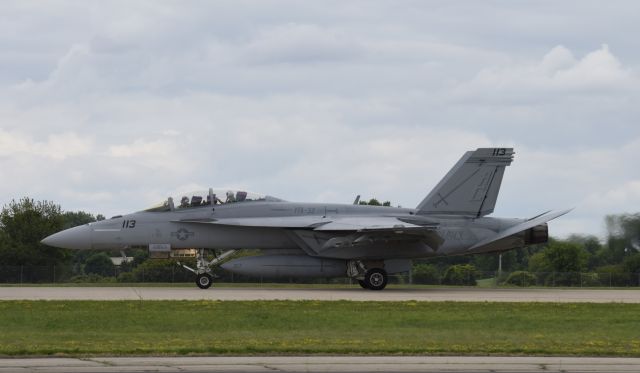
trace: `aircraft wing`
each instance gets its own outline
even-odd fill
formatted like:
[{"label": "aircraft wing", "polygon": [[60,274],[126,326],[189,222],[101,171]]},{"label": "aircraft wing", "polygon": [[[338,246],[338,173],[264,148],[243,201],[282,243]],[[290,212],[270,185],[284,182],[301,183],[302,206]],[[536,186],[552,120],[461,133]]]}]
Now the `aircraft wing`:
[{"label": "aircraft wing", "polygon": [[404,222],[394,217],[376,216],[372,217],[362,216],[350,216],[346,217],[335,217],[328,223],[318,226],[313,230],[320,231],[375,231],[382,230],[397,231],[417,229],[423,230],[426,229],[432,229],[436,225],[423,226]]},{"label": "aircraft wing", "polygon": [[374,216],[374,217],[358,216],[334,218],[331,222],[317,226],[313,229],[295,229],[290,231],[290,236],[307,252],[314,255],[336,255],[340,257],[356,257],[362,253],[360,248],[382,243],[387,244],[391,243],[402,244],[416,244],[421,243],[428,246],[433,250],[437,250],[444,241],[437,231],[437,224],[419,225],[405,222],[395,217]]},{"label": "aircraft wing", "polygon": [[434,229],[435,225],[431,225],[423,226],[404,222],[394,217],[375,216],[375,217],[360,216],[336,217],[327,218],[315,215],[315,216],[260,217],[214,219],[198,220],[189,219],[173,221],[175,222],[207,224],[252,227],[279,228],[304,228],[319,231],[392,231],[429,230]]},{"label": "aircraft wing", "polygon": [[284,217],[262,217],[240,218],[209,219],[205,220],[196,220],[190,219],[173,221],[175,222],[186,223],[194,223],[220,225],[250,227],[279,228],[303,228],[312,229],[318,226],[329,223],[333,220],[316,216],[288,216]]},{"label": "aircraft wing", "polygon": [[556,212],[550,212],[539,215],[524,222],[508,228],[499,232],[494,236],[488,238],[477,243],[467,250],[470,251],[515,234],[542,224],[566,214],[574,209],[573,208]]},{"label": "aircraft wing", "polygon": [[405,222],[394,217],[376,216],[365,216],[325,217],[317,216],[298,216],[278,217],[213,219],[203,220],[181,220],[175,222],[247,227],[280,228],[289,230],[292,236],[303,248],[315,254],[336,248],[353,247],[373,244],[377,242],[398,242],[402,241],[423,242],[435,250],[441,245],[444,241],[437,232],[437,224],[419,225]]}]

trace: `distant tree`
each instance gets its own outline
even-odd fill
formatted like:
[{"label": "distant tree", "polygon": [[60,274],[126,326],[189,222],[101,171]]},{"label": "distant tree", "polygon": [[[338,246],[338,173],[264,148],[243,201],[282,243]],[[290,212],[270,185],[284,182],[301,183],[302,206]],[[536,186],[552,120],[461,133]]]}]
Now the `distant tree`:
[{"label": "distant tree", "polygon": [[625,257],[630,255],[640,250],[640,214],[623,214],[619,215],[609,215],[605,217],[605,221],[608,233],[607,242],[607,252],[603,255],[609,264],[614,264],[621,263]]},{"label": "distant tree", "polygon": [[377,206],[381,206],[381,203],[375,198],[371,198],[370,200],[364,203],[364,204],[368,205]]},{"label": "distant tree", "polygon": [[39,243],[43,238],[61,230],[64,224],[64,219],[61,212],[60,206],[48,201],[38,201],[25,197],[17,201],[13,200],[9,204],[4,206],[0,215],[0,229],[2,233],[0,241],[0,264],[13,265],[48,265],[66,262],[70,256],[68,250],[49,247]]},{"label": "distant tree", "polygon": [[582,246],[576,243],[559,241],[549,243],[543,251],[533,255],[529,260],[530,271],[535,272],[578,272],[586,270],[589,254]]},{"label": "distant tree", "polygon": [[115,267],[109,256],[105,252],[100,252],[92,255],[87,259],[84,268],[84,272],[87,274],[96,274],[104,277],[109,276],[113,276]]},{"label": "distant tree", "polygon": [[82,211],[72,212],[74,211],[68,211],[63,214],[64,224],[64,229],[66,229],[96,221],[96,217],[89,213]]},{"label": "distant tree", "polygon": [[640,253],[634,253],[624,259],[623,264],[624,271],[630,274],[631,280],[631,284],[636,286],[640,285]]},{"label": "distant tree", "polygon": [[[193,281],[193,274],[188,271],[178,268],[174,260],[164,259],[154,259],[145,261],[130,272],[122,273],[118,276],[118,282],[189,282]],[[188,265],[193,267],[195,264],[193,259],[189,258],[185,258],[184,262]]]},{"label": "distant tree", "polygon": [[599,266],[603,265],[607,263],[605,252],[604,248],[600,241],[596,236],[590,235],[586,235],[572,234],[564,241],[575,243],[583,247],[589,255],[589,259],[587,265],[588,270],[592,270]]},{"label": "distant tree", "polygon": [[529,270],[536,273],[545,285],[558,286],[556,285],[571,286],[578,286],[582,285],[580,272],[586,271],[590,255],[582,245],[573,242],[559,241],[551,241],[544,249],[544,250],[533,255],[529,259]]},{"label": "distant tree", "polygon": [[582,245],[591,255],[595,254],[603,247],[599,240],[596,236],[590,235],[571,234],[565,241]]},{"label": "distant tree", "polygon": [[100,214],[97,214],[95,218],[97,222],[98,221],[101,221],[106,219],[104,215]]},{"label": "distant tree", "polygon": [[359,204],[362,205],[381,206],[391,206],[391,202],[390,201],[386,201],[383,203],[382,203],[378,200],[376,198],[372,198],[368,201],[360,201]]},{"label": "distant tree", "polygon": [[132,255],[134,259],[133,260],[132,266],[135,267],[143,263],[148,259],[149,255],[147,250],[136,249],[132,254]]},{"label": "distant tree", "polygon": [[537,279],[535,275],[529,272],[525,271],[515,271],[510,273],[504,282],[507,284],[512,285],[524,287],[536,285]]},{"label": "distant tree", "polygon": [[440,284],[440,275],[438,270],[435,265],[422,263],[418,263],[413,266],[412,271],[412,278],[414,283],[419,284]]},{"label": "distant tree", "polygon": [[472,265],[466,264],[468,265],[453,265],[446,269],[443,276],[442,283],[449,285],[469,285],[473,286],[477,285],[476,276],[476,268]]}]

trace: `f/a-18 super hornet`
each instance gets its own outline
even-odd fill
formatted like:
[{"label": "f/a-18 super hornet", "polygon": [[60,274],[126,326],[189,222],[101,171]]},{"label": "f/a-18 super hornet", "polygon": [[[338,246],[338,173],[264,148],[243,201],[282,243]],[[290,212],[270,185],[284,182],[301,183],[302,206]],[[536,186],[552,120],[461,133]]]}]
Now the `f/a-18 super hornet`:
[{"label": "f/a-18 super hornet", "polygon": [[[385,288],[389,275],[410,270],[412,259],[446,256],[501,252],[533,244],[545,243],[548,239],[547,222],[570,211],[547,212],[528,219],[487,217],[494,209],[506,166],[511,164],[514,153],[512,148],[481,148],[466,153],[424,199],[413,209],[351,204],[307,203],[290,202],[274,197],[240,190],[214,190],[185,194],[178,200],[170,198],[149,209],[68,229],[45,238],[42,242],[47,245],[72,249],[122,249],[137,247],[148,249],[151,257],[168,257],[173,253],[190,249],[196,256],[196,268],[182,266],[194,272],[196,284],[201,288],[208,288],[212,283],[214,266],[219,266],[228,271],[251,276],[324,277],[350,277],[357,280],[363,288],[377,290]],[[262,255],[229,259],[238,249],[260,249]],[[219,251],[221,255],[210,256],[209,250]]]}]

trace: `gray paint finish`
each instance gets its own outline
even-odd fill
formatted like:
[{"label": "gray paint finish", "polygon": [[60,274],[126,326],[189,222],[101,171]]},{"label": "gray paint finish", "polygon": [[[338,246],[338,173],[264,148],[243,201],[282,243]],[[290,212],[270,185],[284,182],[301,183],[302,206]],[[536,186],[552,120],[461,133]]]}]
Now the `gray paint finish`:
[{"label": "gray paint finish", "polygon": [[[512,148],[482,148],[466,153],[415,209],[362,205],[288,202],[273,197],[240,191],[214,192],[211,188],[207,195],[181,198],[180,206],[171,198],[155,208],[65,230],[43,239],[46,245],[76,249],[123,249],[133,247],[157,247],[235,250],[240,249],[257,249],[267,253],[279,254],[268,258],[237,259],[222,267],[245,274],[297,276],[308,275],[361,277],[368,271],[374,269],[410,268],[410,259],[504,251],[547,241],[547,222],[569,212],[550,212],[528,220],[522,219],[487,217],[494,209],[505,168],[512,163],[514,152]],[[199,274],[211,272],[206,262],[195,272]],[[388,265],[390,260],[405,260],[400,267]],[[309,273],[302,273],[301,268],[310,268]],[[281,250],[290,250],[289,254],[283,255]]]}]

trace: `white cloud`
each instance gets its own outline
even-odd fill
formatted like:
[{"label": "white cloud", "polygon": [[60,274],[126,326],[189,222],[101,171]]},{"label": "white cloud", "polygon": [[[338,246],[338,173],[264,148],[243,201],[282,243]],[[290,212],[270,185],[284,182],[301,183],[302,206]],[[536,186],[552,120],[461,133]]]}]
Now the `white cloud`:
[{"label": "white cloud", "polygon": [[165,156],[175,151],[175,147],[170,143],[166,141],[146,141],[141,139],[137,139],[133,143],[125,145],[114,145],[109,147],[108,154],[113,157],[126,158],[130,158],[142,156],[157,156],[155,157]]},{"label": "white cloud", "polygon": [[605,96],[618,93],[625,93],[629,90],[637,90],[638,77],[636,73],[622,67],[621,63],[609,50],[608,46],[604,45],[599,49],[589,53],[579,60],[574,57],[570,50],[561,45],[555,47],[544,56],[541,61],[510,64],[506,66],[483,69],[472,80],[457,87],[453,93],[453,98],[463,100],[477,100],[484,102],[495,100],[524,102],[529,101],[556,101],[559,95],[591,94],[601,96]]},{"label": "white cloud", "polygon": [[48,136],[46,141],[36,141],[28,135],[18,132],[11,132],[5,131],[0,128],[0,157],[21,156],[29,155],[49,158],[53,160],[61,161],[67,158],[80,156],[89,154],[93,146],[93,139],[90,137],[82,137],[74,133],[52,134]]},{"label": "white cloud", "polygon": [[349,34],[330,29],[324,29],[314,24],[304,24],[288,23],[260,32],[247,46],[236,62],[241,64],[247,62],[272,64],[279,63],[312,63],[332,61],[336,62],[354,58],[362,52],[362,48]]},{"label": "white cloud", "polygon": [[337,1],[302,5],[296,2],[220,2],[189,5],[151,2],[125,3],[6,3],[0,16],[0,171],[2,203],[22,195],[54,200],[67,209],[82,209],[109,216],[142,208],[181,190],[224,185],[241,187],[294,200],[351,202],[357,194],[415,207],[465,150],[481,146],[516,146],[517,157],[506,176],[495,215],[527,217],[550,208],[579,206],[573,213],[552,223],[553,234],[601,231],[604,214],[638,210],[637,198],[640,101],[638,89],[638,51],[629,35],[637,28],[637,4],[623,2],[605,9],[572,2],[555,4],[553,17],[541,3],[402,3],[379,1],[348,3]]},{"label": "white cloud", "polygon": [[609,211],[612,213],[637,213],[640,207],[640,178],[636,179],[622,183],[624,184],[612,186],[612,188],[602,192],[590,194],[584,201],[585,207],[590,210],[600,212]]}]

